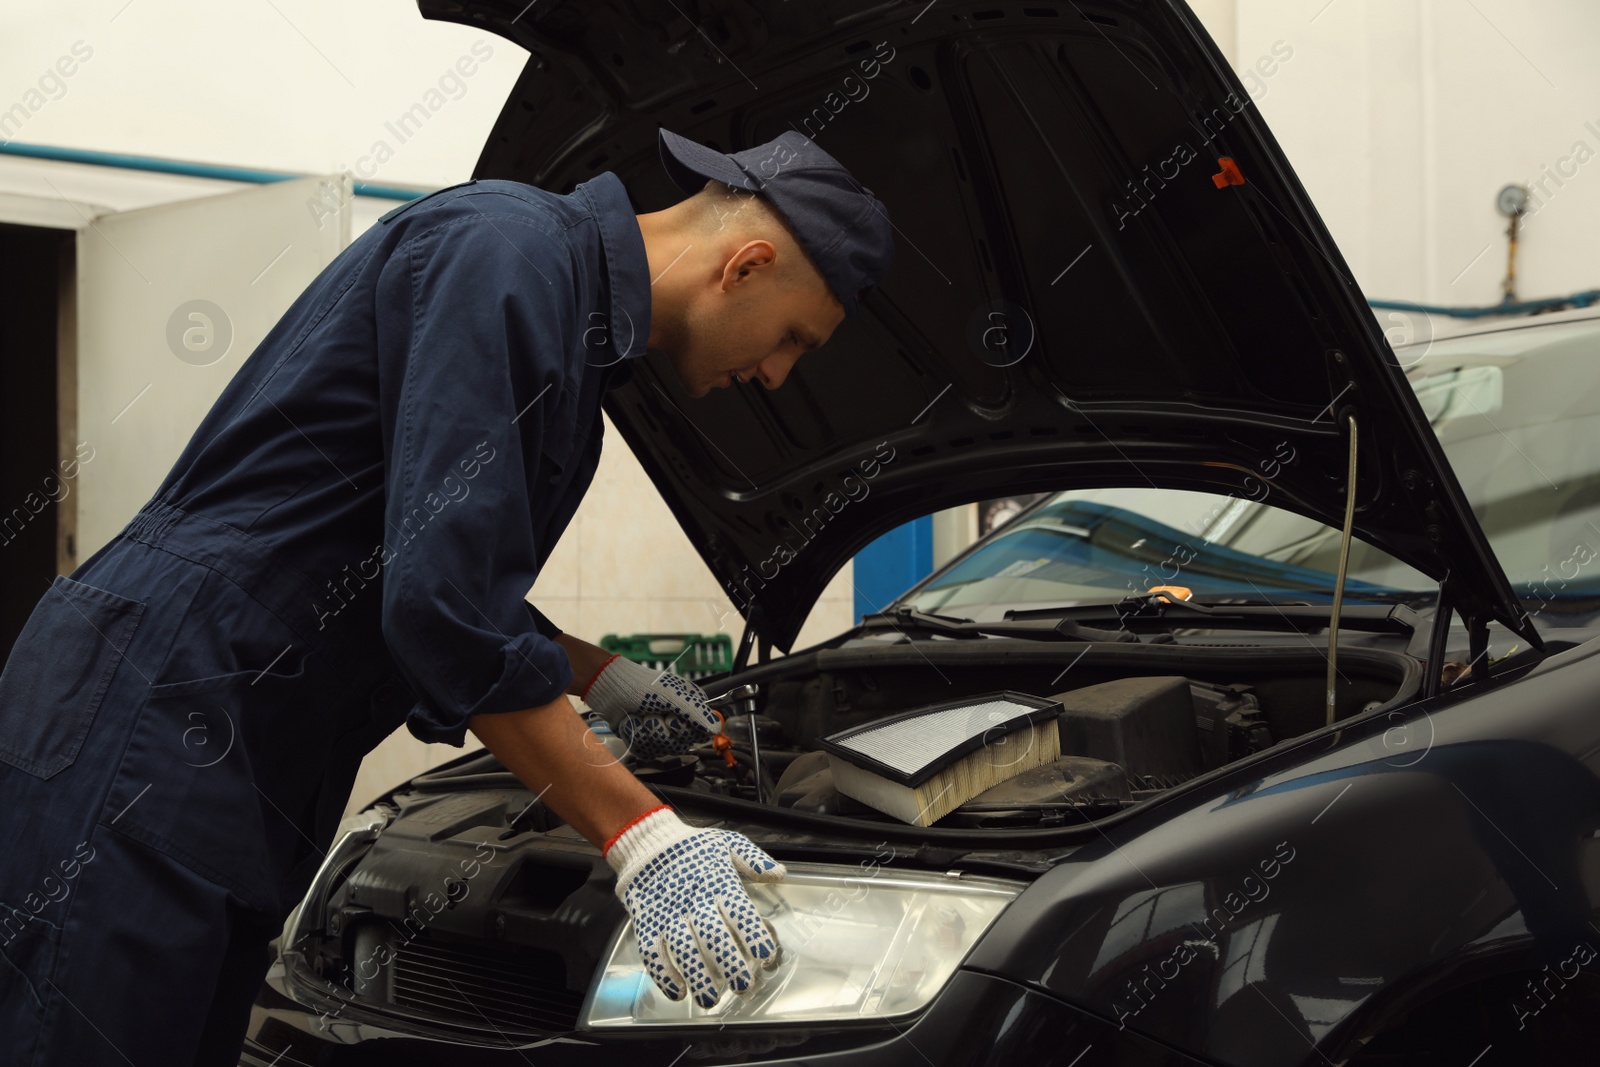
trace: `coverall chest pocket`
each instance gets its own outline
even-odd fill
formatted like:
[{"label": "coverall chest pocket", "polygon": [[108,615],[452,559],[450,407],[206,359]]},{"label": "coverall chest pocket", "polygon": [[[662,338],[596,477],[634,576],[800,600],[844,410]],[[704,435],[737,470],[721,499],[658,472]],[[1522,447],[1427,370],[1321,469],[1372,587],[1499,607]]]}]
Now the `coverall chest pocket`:
[{"label": "coverall chest pocket", "polygon": [[299,644],[268,666],[150,686],[104,810],[103,822],[166,853],[216,883],[234,891],[252,907],[268,911],[278,907],[277,887],[283,872],[301,859],[311,830],[298,793],[318,780],[318,739],[306,726],[316,721],[316,693],[309,691],[308,661],[315,652]]},{"label": "coverall chest pocket", "polygon": [[145,604],[58,574],[27,620],[0,675],[0,760],[41,779],[48,779],[73,764],[141,619]]}]

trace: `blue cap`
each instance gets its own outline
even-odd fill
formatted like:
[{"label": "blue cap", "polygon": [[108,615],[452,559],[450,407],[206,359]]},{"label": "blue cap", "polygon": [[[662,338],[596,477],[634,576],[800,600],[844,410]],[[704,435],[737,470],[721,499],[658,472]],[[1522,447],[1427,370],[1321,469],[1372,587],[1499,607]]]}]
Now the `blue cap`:
[{"label": "blue cap", "polygon": [[891,225],[882,203],[853,177],[846,168],[807,137],[791,129],[761,146],[730,154],[719,152],[664,129],[659,130],[661,160],[669,176],[684,193],[698,193],[709,178],[763,195],[786,222],[850,317],[857,313],[857,292],[876,285],[893,260],[894,249]]}]

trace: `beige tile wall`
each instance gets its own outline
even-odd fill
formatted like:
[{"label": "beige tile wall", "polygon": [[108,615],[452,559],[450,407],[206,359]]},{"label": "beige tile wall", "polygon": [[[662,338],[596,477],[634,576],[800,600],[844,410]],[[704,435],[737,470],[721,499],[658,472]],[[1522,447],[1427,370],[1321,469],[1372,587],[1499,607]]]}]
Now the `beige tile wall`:
[{"label": "beige tile wall", "polygon": [[[602,458],[590,489],[528,596],[561,629],[596,644],[605,633],[670,632],[728,633],[737,643],[743,622],[608,419]],[[420,743],[403,726],[367,755],[356,781],[346,812],[357,811],[384,789],[479,746],[469,733],[466,749]],[[799,649],[847,628],[854,623],[849,563],[829,584],[808,618],[795,647]]]}]

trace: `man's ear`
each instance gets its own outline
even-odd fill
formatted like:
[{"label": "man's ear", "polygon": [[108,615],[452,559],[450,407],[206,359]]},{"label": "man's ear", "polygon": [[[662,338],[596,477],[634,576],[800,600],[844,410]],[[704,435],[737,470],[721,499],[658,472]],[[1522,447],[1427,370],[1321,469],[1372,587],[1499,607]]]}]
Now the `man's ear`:
[{"label": "man's ear", "polygon": [[722,284],[724,290],[750,277],[753,271],[772,267],[776,258],[776,250],[772,243],[763,239],[753,239],[744,245],[731,256],[725,265]]}]

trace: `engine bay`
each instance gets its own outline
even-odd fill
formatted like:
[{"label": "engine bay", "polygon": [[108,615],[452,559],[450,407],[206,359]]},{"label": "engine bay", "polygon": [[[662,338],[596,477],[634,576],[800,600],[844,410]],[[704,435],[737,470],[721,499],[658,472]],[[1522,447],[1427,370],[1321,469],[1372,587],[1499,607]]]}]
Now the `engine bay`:
[{"label": "engine bay", "polygon": [[[990,787],[933,825],[952,828],[1044,827],[1085,822],[1117,811],[1324,724],[1326,662],[1316,648],[1090,643],[1074,647],[1022,641],[925,642],[815,650],[701,682],[725,716],[726,752],[708,744],[688,755],[627,763],[645,782],[734,797],[797,812],[881,822],[895,820],[839,792],[817,739],[938,701],[1004,689],[1060,702],[1061,758]],[[1335,713],[1340,719],[1411,699],[1420,687],[1416,661],[1395,652],[1354,647],[1341,654]]]}]

